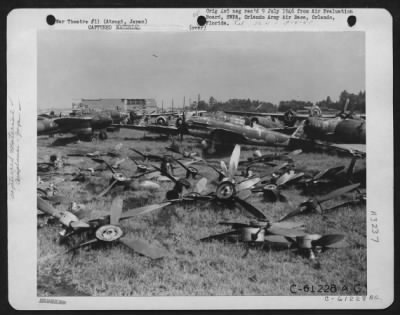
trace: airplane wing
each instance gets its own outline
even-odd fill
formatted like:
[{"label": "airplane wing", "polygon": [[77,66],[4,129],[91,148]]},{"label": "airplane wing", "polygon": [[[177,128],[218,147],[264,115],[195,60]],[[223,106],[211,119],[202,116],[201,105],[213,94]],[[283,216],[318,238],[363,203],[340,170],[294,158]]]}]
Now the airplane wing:
[{"label": "airplane wing", "polygon": [[252,112],[234,111],[224,111],[225,113],[233,115],[246,116],[264,116],[279,115],[282,117],[283,117],[283,113],[270,113]]},{"label": "airplane wing", "polygon": [[152,132],[152,133],[161,134],[174,135],[178,135],[179,131],[177,127],[173,126],[153,125],[142,126],[140,125],[131,125],[127,124],[123,125],[118,124],[114,124],[111,126],[121,128],[138,130]]},{"label": "airplane wing", "polygon": [[[279,112],[270,113],[256,112],[252,112],[232,111],[224,111],[225,113],[233,115],[248,116],[267,116],[277,118],[281,118],[283,119],[287,113]],[[297,119],[304,119],[309,117],[309,114],[295,113],[296,120]]]}]

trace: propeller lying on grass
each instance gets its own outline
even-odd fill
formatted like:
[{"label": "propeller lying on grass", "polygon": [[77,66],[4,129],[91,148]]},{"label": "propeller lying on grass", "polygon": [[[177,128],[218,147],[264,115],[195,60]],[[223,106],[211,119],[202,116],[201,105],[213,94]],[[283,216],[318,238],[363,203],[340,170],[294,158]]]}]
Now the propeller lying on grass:
[{"label": "propeller lying on grass", "polygon": [[[107,243],[118,242],[128,247],[137,253],[148,257],[152,259],[158,259],[167,255],[169,253],[163,248],[152,245],[141,239],[127,237],[124,233],[120,225],[120,221],[128,219],[138,215],[147,213],[165,207],[171,203],[166,203],[159,205],[151,205],[130,210],[122,213],[123,201],[119,196],[113,199],[111,206],[111,211],[110,215],[88,221],[88,229],[94,231],[94,238],[79,244],[69,249],[68,252],[100,242]],[[72,232],[68,236],[76,233]]]},{"label": "propeller lying on grass", "polygon": [[308,190],[311,188],[319,188],[321,184],[329,183],[333,183],[337,185],[341,185],[352,184],[356,181],[365,183],[365,169],[362,169],[355,172],[354,170],[356,161],[361,157],[355,155],[351,160],[349,165],[346,170],[344,166],[340,166],[328,168],[323,170],[319,172],[313,176],[303,181],[304,189]]},{"label": "propeller lying on grass", "polygon": [[181,187],[191,188],[189,185],[183,186],[187,181],[183,179],[183,183],[175,179],[176,185],[173,190],[167,192],[166,200],[171,200],[172,202],[187,201],[195,201],[202,200],[219,202],[230,206],[239,205],[256,217],[260,219],[265,219],[265,215],[258,209],[244,200],[251,196],[250,188],[257,184],[260,178],[253,178],[247,179],[241,182],[237,182],[234,175],[236,172],[240,155],[240,146],[236,145],[231,157],[229,164],[229,169],[225,168],[226,175],[218,185],[216,191],[205,195],[201,193],[206,189],[207,179],[203,178],[196,185],[195,191],[181,196],[182,191]]},{"label": "propeller lying on grass", "polygon": [[201,241],[224,240],[230,240],[248,243],[255,243],[264,242],[265,235],[281,235],[291,237],[297,237],[307,235],[304,231],[303,223],[291,222],[270,222],[267,220],[259,220],[255,221],[250,221],[249,223],[239,222],[218,222],[222,225],[228,225],[232,227],[232,230],[224,233],[209,236],[201,239]]},{"label": "propeller lying on grass", "polygon": [[306,234],[301,236],[291,237],[279,235],[267,235],[264,239],[265,243],[271,247],[274,246],[287,247],[285,248],[295,249],[301,254],[310,259],[316,259],[315,255],[327,249],[334,248],[343,248],[349,245],[344,241],[345,237],[344,235],[338,234],[318,235],[320,234]]},{"label": "propeller lying on grass", "polygon": [[[109,192],[114,186],[118,184],[122,185],[126,185],[133,181],[135,179],[142,177],[146,173],[142,173],[138,175],[134,175],[129,177],[125,175],[121,172],[117,172],[111,165],[104,160],[96,158],[92,158],[95,162],[102,163],[104,163],[109,169],[112,173],[112,178],[108,187],[107,187],[100,193],[95,198],[99,198],[103,196]],[[157,183],[149,181],[145,181],[141,183],[138,185],[142,188],[149,189],[159,189],[160,187]]]},{"label": "propeller lying on grass", "polygon": [[308,212],[315,211],[322,214],[322,212],[331,210],[350,203],[354,203],[354,200],[344,202],[329,208],[323,208],[321,204],[327,201],[338,197],[354,190],[358,188],[360,185],[358,182],[357,184],[349,185],[335,190],[323,196],[313,198],[309,198],[309,199],[301,203],[298,207],[287,214],[279,220],[282,221],[294,216]]}]

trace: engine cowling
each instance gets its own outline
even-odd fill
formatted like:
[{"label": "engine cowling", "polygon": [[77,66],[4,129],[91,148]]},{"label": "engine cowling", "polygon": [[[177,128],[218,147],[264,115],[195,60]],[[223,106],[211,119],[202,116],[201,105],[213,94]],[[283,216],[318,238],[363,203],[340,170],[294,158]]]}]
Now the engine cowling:
[{"label": "engine cowling", "polygon": [[296,121],[296,113],[295,111],[290,109],[284,113],[283,120],[285,124],[285,125],[290,127],[294,125]]},{"label": "engine cowling", "polygon": [[167,123],[167,118],[163,116],[158,116],[156,119],[156,124],[159,125],[166,125]]}]

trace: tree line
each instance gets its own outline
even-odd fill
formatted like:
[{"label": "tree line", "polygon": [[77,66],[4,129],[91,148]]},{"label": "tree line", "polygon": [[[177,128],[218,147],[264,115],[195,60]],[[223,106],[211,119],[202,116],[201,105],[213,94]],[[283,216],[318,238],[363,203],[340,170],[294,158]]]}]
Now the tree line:
[{"label": "tree line", "polygon": [[[190,107],[193,110],[222,111],[237,111],[260,112],[284,112],[290,109],[295,110],[301,110],[315,105],[311,102],[302,101],[296,100],[280,101],[279,104],[275,104],[263,101],[246,99],[229,99],[228,101],[222,102],[217,100],[211,96],[208,101],[202,100],[192,103]],[[348,98],[349,102],[348,110],[349,110],[361,113],[365,113],[365,91],[360,91],[358,94],[350,93],[345,90],[340,93],[338,101],[333,102],[329,96],[325,99],[314,103],[317,105],[323,110],[328,110],[328,109],[340,111],[343,110],[345,104]]]}]

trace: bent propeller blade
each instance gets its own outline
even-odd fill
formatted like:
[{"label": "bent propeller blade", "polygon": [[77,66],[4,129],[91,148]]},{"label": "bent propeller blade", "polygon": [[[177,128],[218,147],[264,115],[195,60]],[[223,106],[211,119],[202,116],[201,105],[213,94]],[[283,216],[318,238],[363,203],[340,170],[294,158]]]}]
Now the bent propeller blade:
[{"label": "bent propeller blade", "polygon": [[359,187],[360,185],[360,183],[356,183],[358,184],[354,184],[343,187],[335,190],[327,194],[315,199],[320,203],[321,203],[328,200],[333,199],[351,191]]},{"label": "bent propeller blade", "polygon": [[257,208],[246,201],[236,196],[235,198],[234,196],[234,200],[240,205],[247,211],[257,218],[260,219],[266,219],[266,217],[262,211]]},{"label": "bent propeller blade", "polygon": [[101,197],[108,193],[117,183],[119,181],[115,180],[110,184],[110,185],[99,194],[95,197],[97,198]]}]

